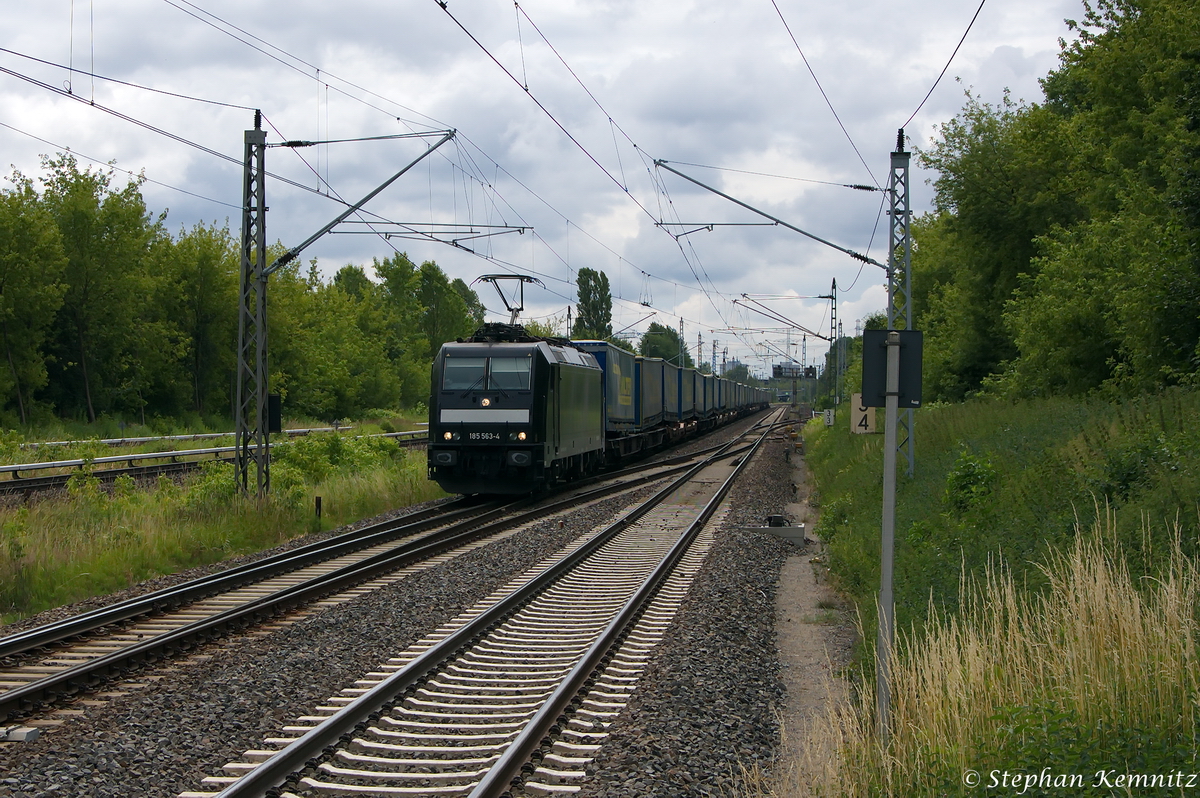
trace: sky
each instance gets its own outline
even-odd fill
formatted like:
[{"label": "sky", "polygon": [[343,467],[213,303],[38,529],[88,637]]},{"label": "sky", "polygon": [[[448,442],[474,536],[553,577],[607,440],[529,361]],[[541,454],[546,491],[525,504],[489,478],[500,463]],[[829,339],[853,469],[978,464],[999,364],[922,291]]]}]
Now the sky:
[{"label": "sky", "polygon": [[[1055,67],[1068,20],[1083,16],[1079,0],[926,0],[922,3],[680,0],[521,0],[378,0],[250,2],[219,0],[52,0],[18,5],[10,0],[0,49],[0,162],[36,179],[42,156],[69,150],[88,168],[113,168],[117,187],[140,173],[147,206],[175,233],[202,223],[227,227],[239,236],[244,132],[261,109],[268,145],[297,140],[331,142],[303,148],[268,147],[267,218],[267,238],[294,247],[404,167],[417,163],[356,215],[304,251],[327,279],[345,264],[369,265],[398,251],[471,283],[484,274],[529,274],[544,285],[526,285],[522,317],[564,326],[580,267],[605,271],[614,297],[613,328],[634,336],[653,322],[679,328],[697,360],[739,361],[761,376],[786,355],[816,363],[828,348],[831,286],[837,281],[837,315],[846,334],[887,304],[884,271],[779,225],[655,165],[655,160],[837,246],[884,260],[889,227],[881,193],[844,185],[886,186],[898,129],[905,125],[908,150],[926,148],[971,92],[985,102],[1042,99],[1038,80]],[[912,159],[913,212],[931,210],[933,176]],[[474,284],[493,321],[509,318],[492,285]],[[753,299],[814,334],[791,330],[746,308]],[[941,81],[921,106],[977,12],[978,16]],[[422,157],[449,130],[456,135]]]}]

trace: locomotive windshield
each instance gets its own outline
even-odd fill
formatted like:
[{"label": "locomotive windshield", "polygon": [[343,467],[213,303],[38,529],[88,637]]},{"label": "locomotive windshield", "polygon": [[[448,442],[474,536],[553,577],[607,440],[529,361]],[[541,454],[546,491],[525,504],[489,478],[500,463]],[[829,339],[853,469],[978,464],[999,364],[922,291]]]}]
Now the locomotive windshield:
[{"label": "locomotive windshield", "polygon": [[531,357],[491,357],[490,362],[490,370],[489,387],[493,389],[508,390],[529,390]]},{"label": "locomotive windshield", "polygon": [[487,358],[481,357],[447,357],[444,366],[443,389],[448,390],[468,390],[477,388],[484,389],[484,381]]},{"label": "locomotive windshield", "polygon": [[529,390],[530,384],[531,356],[520,357],[447,357],[444,362],[443,377],[443,390]]}]

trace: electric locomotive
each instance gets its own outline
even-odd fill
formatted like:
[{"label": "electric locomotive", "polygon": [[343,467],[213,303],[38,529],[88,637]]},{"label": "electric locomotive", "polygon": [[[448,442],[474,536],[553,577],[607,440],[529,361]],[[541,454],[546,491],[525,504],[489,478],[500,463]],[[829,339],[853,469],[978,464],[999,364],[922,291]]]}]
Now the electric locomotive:
[{"label": "electric locomotive", "polygon": [[443,344],[432,366],[428,455],[429,476],[450,493],[527,493],[600,470],[605,451],[603,370],[594,356],[561,340],[530,337],[520,326],[489,323],[467,340]]}]

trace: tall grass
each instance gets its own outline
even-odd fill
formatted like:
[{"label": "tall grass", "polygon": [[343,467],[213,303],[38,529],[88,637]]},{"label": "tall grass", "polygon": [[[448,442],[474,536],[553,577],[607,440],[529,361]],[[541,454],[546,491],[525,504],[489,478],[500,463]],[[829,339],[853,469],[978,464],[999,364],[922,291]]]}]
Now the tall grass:
[{"label": "tall grass", "polygon": [[[1196,771],[1200,671],[1198,664],[1197,612],[1200,607],[1200,568],[1175,543],[1165,555],[1167,566],[1159,579],[1138,579],[1129,574],[1111,516],[1043,565],[1049,588],[1027,594],[1004,567],[990,567],[978,581],[963,582],[960,613],[949,617],[934,616],[898,639],[893,664],[891,737],[885,750],[876,735],[874,681],[863,679],[853,702],[829,709],[818,735],[835,743],[819,794],[842,796],[969,794],[962,782],[967,771],[979,772],[984,795],[994,774],[1080,774],[1084,785],[1069,794],[1110,795],[1111,788],[1095,788],[1097,770],[1147,774]],[[788,784],[778,784],[775,795],[798,795]]]},{"label": "tall grass", "polygon": [[[1029,593],[1000,564],[987,569],[980,579],[962,583],[958,614],[947,616],[935,614],[897,639],[892,666],[892,719],[888,744],[882,747],[876,729],[874,678],[862,678],[849,701],[833,704],[814,721],[800,757],[779,764],[772,776],[752,771],[745,794],[771,798],[972,795],[1120,795],[1096,775],[1103,770],[1111,783],[1120,774],[1148,775],[1196,772],[1200,705],[1198,614],[1200,610],[1200,568],[1175,545],[1163,556],[1168,564],[1159,578],[1136,578],[1128,571],[1111,515],[1042,564],[1049,588]],[[1180,794],[1177,788],[1151,794]]]},{"label": "tall grass", "polygon": [[[1106,767],[1126,772],[1195,772],[1200,691],[1196,629],[1200,600],[1200,391],[1173,389],[1122,401],[1047,399],[1018,403],[988,399],[921,409],[916,422],[916,475],[900,479],[897,512],[896,588],[897,628],[911,630],[897,642],[893,674],[893,736],[883,751],[875,734],[874,675],[870,646],[864,646],[854,701],[830,710],[801,760],[778,764],[779,776],[756,794],[849,796],[1001,794],[987,788],[992,773],[1076,773],[1085,777],[1084,788],[1063,793],[1033,788],[1023,794],[1111,794],[1090,777]],[[810,426],[805,432],[807,457],[820,505],[819,535],[829,543],[830,564],[838,586],[858,604],[865,641],[874,640],[880,533],[882,437],[853,436],[840,420],[837,427]],[[962,782],[966,770],[980,772],[983,788],[970,791]],[[1116,516],[1141,522],[1116,524]]]},{"label": "tall grass", "polygon": [[[1134,526],[1117,531],[1134,573],[1153,574],[1160,568],[1159,557],[1169,550],[1172,523],[1183,525],[1181,545],[1188,556],[1199,555],[1200,474],[1200,390],[1175,389],[1119,402],[1052,398],[1020,403],[990,399],[922,409],[916,413],[916,473],[911,479],[901,474],[898,489],[896,529],[896,607],[899,626],[922,622],[932,608],[952,612],[959,599],[959,583],[964,575],[979,574],[993,557],[1003,556],[1022,585],[1044,587],[1045,575],[1029,563],[1045,561],[1051,551],[1071,547],[1077,523],[1087,528],[1103,517],[1094,508],[1113,507],[1127,517],[1146,517],[1151,521],[1147,535]],[[832,569],[841,589],[858,603],[866,622],[868,638],[874,634],[874,606],[878,575],[881,504],[882,436],[853,436],[840,418],[838,427],[809,426],[805,431],[807,461],[821,502],[818,535],[829,543]]]},{"label": "tall grass", "polygon": [[[142,580],[270,547],[294,537],[445,495],[425,477],[424,453],[401,450],[391,441],[357,442],[331,435],[305,438],[277,452],[271,497],[261,505],[238,495],[232,466],[215,464],[180,485],[163,478],[153,490],[139,490],[126,478],[111,492],[102,491],[96,481],[83,475],[73,480],[66,499],[0,509],[0,615],[6,623],[49,608],[121,589]],[[322,495],[323,519],[315,519],[313,498]]]}]

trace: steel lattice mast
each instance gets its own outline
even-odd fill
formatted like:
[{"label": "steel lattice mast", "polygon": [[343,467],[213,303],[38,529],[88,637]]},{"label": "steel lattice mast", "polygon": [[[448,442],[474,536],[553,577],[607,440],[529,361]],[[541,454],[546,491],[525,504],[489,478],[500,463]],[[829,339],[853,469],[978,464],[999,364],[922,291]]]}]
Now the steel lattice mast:
[{"label": "steel lattice mast", "polygon": [[[455,136],[455,131],[432,131],[427,135],[442,135],[419,156],[300,244],[288,250],[268,266],[265,224],[265,166],[266,134],[261,128],[261,112],[255,111],[255,129],[245,132],[238,359],[235,413],[236,454],[239,490],[249,493],[251,464],[256,474],[256,495],[260,500],[269,490],[269,443],[267,313],[267,285],[269,276],[297,258],[303,250],[340,224],[426,157]],[[309,146],[313,142],[284,142],[281,146]]]},{"label": "steel lattice mast", "polygon": [[[911,215],[909,173],[911,154],[905,151],[904,130],[899,129],[896,152],[891,153],[891,164],[888,188],[890,241],[888,265],[888,299],[887,318],[889,330],[912,330],[911,251]],[[914,474],[914,412],[911,408],[900,412],[899,420],[897,451],[905,460],[909,477]]]},{"label": "steel lattice mast", "polygon": [[267,360],[266,251],[265,159],[266,133],[261,128],[261,112],[255,111],[255,129],[245,131],[238,349],[235,420],[237,480],[241,492],[248,493],[251,485],[250,472],[255,471],[254,486],[259,497],[269,490],[269,468],[267,416]]}]

